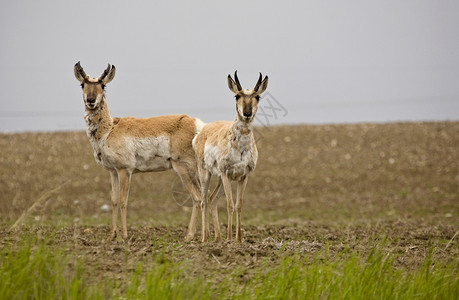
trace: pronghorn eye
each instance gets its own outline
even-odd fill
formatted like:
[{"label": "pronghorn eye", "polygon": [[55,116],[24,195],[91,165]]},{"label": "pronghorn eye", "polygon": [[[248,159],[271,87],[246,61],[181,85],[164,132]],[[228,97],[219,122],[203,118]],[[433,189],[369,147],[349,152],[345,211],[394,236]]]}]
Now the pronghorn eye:
[{"label": "pronghorn eye", "polygon": [[241,95],[235,95],[236,100],[240,99]]},{"label": "pronghorn eye", "polygon": [[80,84],[81,88],[84,88],[84,83],[82,83]]},{"label": "pronghorn eye", "polygon": [[105,89],[105,84],[102,84],[102,89]]},{"label": "pronghorn eye", "polygon": [[258,95],[254,97],[256,98],[257,102],[258,101],[262,98]]}]

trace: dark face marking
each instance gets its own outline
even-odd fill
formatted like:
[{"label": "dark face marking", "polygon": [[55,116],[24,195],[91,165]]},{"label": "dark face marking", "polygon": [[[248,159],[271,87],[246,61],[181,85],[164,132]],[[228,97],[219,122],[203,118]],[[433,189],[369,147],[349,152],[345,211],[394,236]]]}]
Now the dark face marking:
[{"label": "dark face marking", "polygon": [[84,98],[88,107],[92,109],[95,108],[96,104],[96,100],[98,96],[104,93],[104,86],[105,85],[100,82],[88,82],[86,81],[81,84],[83,90]]},{"label": "dark face marking", "polygon": [[244,119],[249,120],[253,118],[257,110],[257,107],[259,99],[259,95],[254,93],[248,94],[243,93],[239,93],[235,95],[237,103],[236,101],[236,103],[238,114]]},{"label": "dark face marking", "polygon": [[251,117],[252,113],[252,102],[250,101],[248,101],[244,103],[244,107],[243,112],[244,116],[249,117]]}]

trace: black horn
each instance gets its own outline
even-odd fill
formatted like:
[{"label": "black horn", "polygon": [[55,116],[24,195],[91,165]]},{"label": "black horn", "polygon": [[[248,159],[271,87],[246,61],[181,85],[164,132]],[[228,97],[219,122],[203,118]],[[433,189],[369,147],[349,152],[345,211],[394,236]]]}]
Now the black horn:
[{"label": "black horn", "polygon": [[111,67],[109,63],[108,66],[109,67],[107,67],[99,78],[99,80],[103,80],[108,74],[110,70]]},{"label": "black horn", "polygon": [[83,78],[83,80],[87,76],[80,64],[80,61],[75,64],[75,74],[78,78],[79,77],[78,75],[82,76]]},{"label": "black horn", "polygon": [[235,81],[238,89],[240,92],[242,89],[242,87],[237,76],[237,71],[236,69],[234,76]]},{"label": "black horn", "polygon": [[262,76],[261,71],[259,77],[259,78],[254,89],[254,91],[257,91],[259,88],[262,82]]}]

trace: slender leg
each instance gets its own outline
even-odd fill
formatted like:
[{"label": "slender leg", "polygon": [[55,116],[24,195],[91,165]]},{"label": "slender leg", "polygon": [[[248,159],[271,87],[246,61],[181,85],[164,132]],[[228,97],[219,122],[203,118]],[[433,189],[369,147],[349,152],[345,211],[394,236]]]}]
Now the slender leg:
[{"label": "slender leg", "polygon": [[112,206],[112,224],[110,236],[109,235],[108,241],[111,241],[115,239],[117,234],[117,224],[119,197],[119,187],[118,176],[116,171],[110,171],[111,182],[112,188],[111,198]]},{"label": "slender leg", "polygon": [[[201,204],[202,218],[202,242],[207,242],[207,237],[209,230],[209,225],[208,218],[209,212],[208,197],[207,199],[209,183],[211,178],[211,173],[208,171],[202,171],[203,174],[201,176],[202,191],[203,199]],[[200,172],[201,174],[201,169]]]},{"label": "slender leg", "polygon": [[217,242],[221,242],[222,240],[220,228],[219,223],[217,206],[218,202],[218,198],[222,195],[220,195],[222,182],[223,181],[219,180],[216,187],[210,196],[208,205],[210,206],[214,229],[215,234],[215,238]]},{"label": "slender leg", "polygon": [[[193,205],[191,217],[187,233],[185,237],[185,241],[192,241],[196,232],[196,224],[199,210],[202,199],[202,196],[197,179],[193,180],[190,174],[193,174],[193,172],[188,170],[185,164],[182,164],[176,161],[172,161],[172,165],[174,170],[179,176],[182,182],[185,186],[192,196],[193,201]],[[196,176],[196,170],[193,175]]]},{"label": "slender leg", "polygon": [[132,173],[126,169],[117,169],[119,182],[120,192],[120,201],[121,221],[122,237],[125,241],[127,238],[127,213],[128,197],[131,178]]},{"label": "slender leg", "polygon": [[228,177],[224,174],[223,175],[222,173],[221,178],[226,196],[227,202],[228,223],[227,240],[230,241],[232,240],[232,217],[234,209],[234,204],[232,199],[231,182]]},{"label": "slender leg", "polygon": [[193,199],[193,203],[192,212],[189,225],[188,228],[187,233],[185,237],[185,241],[190,242],[188,241],[192,241],[195,235],[196,231],[196,223],[198,218],[198,214],[200,206],[200,203],[197,201]]},{"label": "slender leg", "polygon": [[245,177],[237,182],[237,190],[236,211],[237,218],[236,223],[236,239],[239,243],[240,242],[242,241],[241,228],[241,213],[243,201],[243,198],[248,179],[248,176],[245,176]]}]

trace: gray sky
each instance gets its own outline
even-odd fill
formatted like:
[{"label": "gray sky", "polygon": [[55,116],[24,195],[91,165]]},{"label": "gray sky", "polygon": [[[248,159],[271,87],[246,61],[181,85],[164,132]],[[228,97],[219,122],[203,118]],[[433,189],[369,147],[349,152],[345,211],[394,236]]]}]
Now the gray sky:
[{"label": "gray sky", "polygon": [[235,113],[233,96],[227,87],[226,76],[237,69],[242,85],[248,88],[254,87],[259,71],[269,76],[268,95],[259,102],[265,109],[258,121],[262,123],[328,123],[415,120],[459,120],[459,1],[189,1],[181,3],[170,1],[2,1],[0,5],[0,132],[84,129],[84,107],[80,88],[73,74],[73,65],[80,60],[87,74],[98,77],[109,62],[117,67],[116,77],[107,87],[107,99],[112,116],[134,116],[145,117],[166,114],[186,113],[208,122],[220,119],[233,119]]}]

